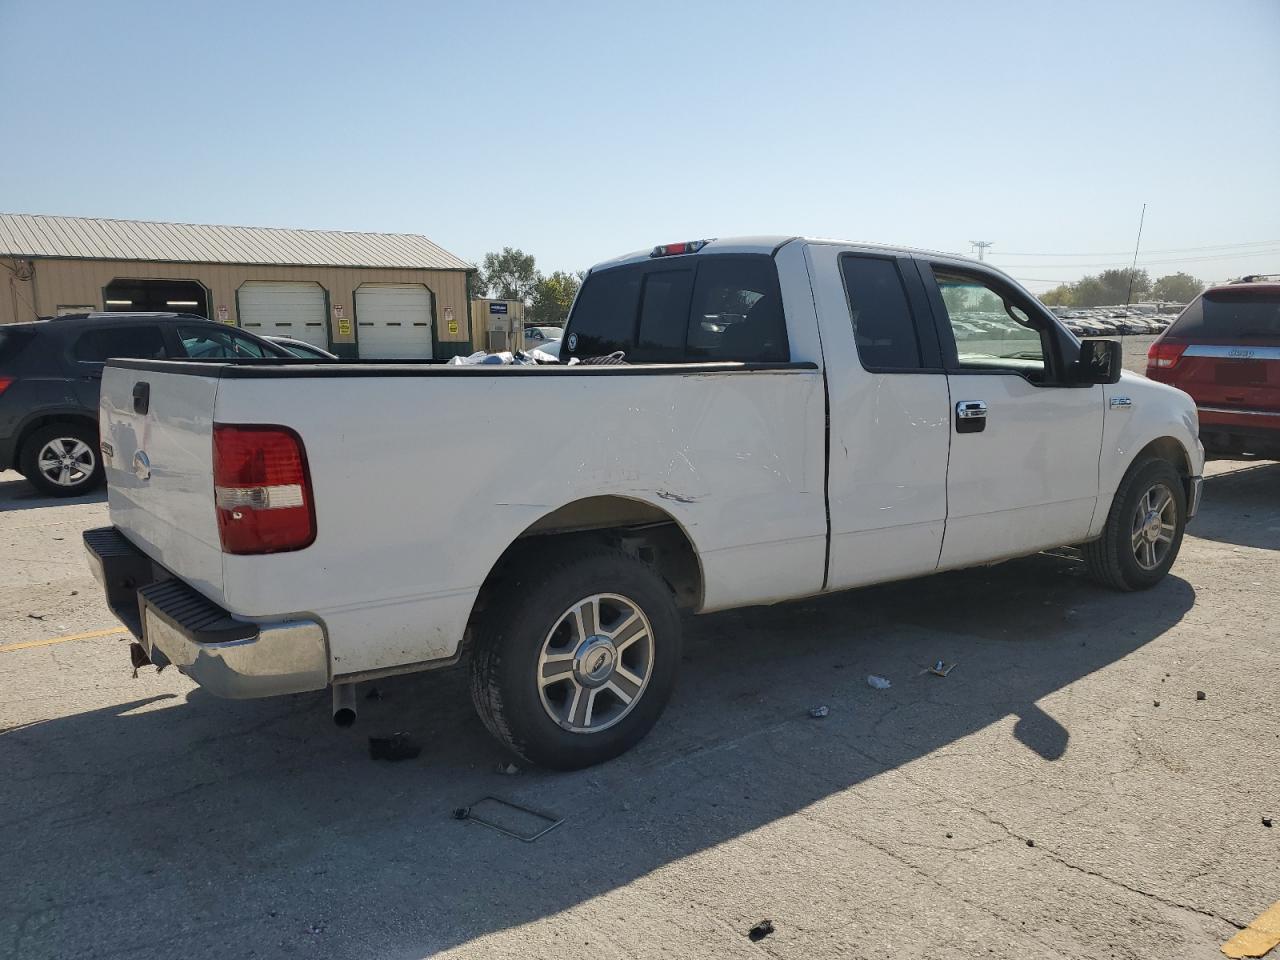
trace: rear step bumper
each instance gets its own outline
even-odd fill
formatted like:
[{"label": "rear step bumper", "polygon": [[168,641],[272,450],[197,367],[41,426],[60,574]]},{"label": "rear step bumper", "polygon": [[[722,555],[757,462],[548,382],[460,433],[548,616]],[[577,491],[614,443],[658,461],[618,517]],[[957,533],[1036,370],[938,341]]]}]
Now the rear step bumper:
[{"label": "rear step bumper", "polygon": [[160,665],[171,663],[211,693],[226,698],[257,698],[322,689],[329,684],[328,655],[323,627],[313,620],[297,619],[267,623],[239,620],[155,563],[112,526],[85,531],[84,541],[91,570],[104,588],[110,608],[131,631],[152,661]]}]

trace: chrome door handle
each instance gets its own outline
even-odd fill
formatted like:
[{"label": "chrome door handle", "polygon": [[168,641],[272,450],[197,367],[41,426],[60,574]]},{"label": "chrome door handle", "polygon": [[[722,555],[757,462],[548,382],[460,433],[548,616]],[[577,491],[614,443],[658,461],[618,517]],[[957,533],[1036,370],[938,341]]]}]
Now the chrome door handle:
[{"label": "chrome door handle", "polygon": [[955,427],[957,433],[973,433],[985,431],[987,412],[987,404],[982,401],[961,401],[956,403],[955,410]]}]

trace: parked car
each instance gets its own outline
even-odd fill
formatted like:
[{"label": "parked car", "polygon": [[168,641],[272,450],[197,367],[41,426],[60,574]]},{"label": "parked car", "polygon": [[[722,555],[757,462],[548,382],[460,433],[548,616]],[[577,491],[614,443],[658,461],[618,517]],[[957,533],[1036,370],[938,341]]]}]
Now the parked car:
[{"label": "parked car", "polygon": [[1252,453],[1280,460],[1280,281],[1251,278],[1247,281],[1213,287],[1192,300],[1166,331],[1149,347],[1147,376],[1183,389],[1195,399],[1199,414],[1199,435],[1207,451],[1219,454]]},{"label": "parked car", "polygon": [[262,338],[280,347],[294,356],[305,359],[327,360],[338,359],[337,355],[308,342],[289,337],[273,336],[269,336]]},{"label": "parked car", "polygon": [[558,360],[562,341],[558,339],[554,340],[546,341],[540,343],[529,352],[547,359]]},{"label": "parked car", "polygon": [[[661,714],[681,662],[680,608],[699,613],[780,601],[1081,544],[1091,575],[1119,591],[1150,588],[1167,574],[1200,496],[1202,461],[1191,398],[1167,385],[1122,372],[1119,342],[1074,339],[1035,298],[1004,273],[970,259],[849,243],[780,237],[669,244],[600,264],[583,281],[559,354],[580,364],[381,367],[371,364],[184,364],[151,359],[110,361],[101,397],[112,525],[85,533],[87,552],[112,608],[138,639],[135,658],[173,664],[217,696],[260,697],[333,687],[334,719],[354,718],[357,681],[449,665],[466,655],[476,708],[490,732],[522,758],[551,767],[575,768],[612,758],[640,740]],[[1010,336],[958,346],[949,304],[1002,303]],[[559,429],[531,431],[512,412],[532,409]],[[735,323],[702,322],[731,312]]]},{"label": "parked car", "polygon": [[290,353],[252,334],[192,315],[176,313],[94,313],[0,326],[0,469],[17,469],[41,492],[55,496],[78,496],[103,480],[98,431],[99,385],[105,361],[111,357],[159,359],[265,357],[288,357]]},{"label": "parked car", "polygon": [[563,334],[563,328],[555,326],[525,326],[524,331],[524,336],[527,345],[532,346],[537,345],[542,342],[548,342],[552,340],[559,340]]}]

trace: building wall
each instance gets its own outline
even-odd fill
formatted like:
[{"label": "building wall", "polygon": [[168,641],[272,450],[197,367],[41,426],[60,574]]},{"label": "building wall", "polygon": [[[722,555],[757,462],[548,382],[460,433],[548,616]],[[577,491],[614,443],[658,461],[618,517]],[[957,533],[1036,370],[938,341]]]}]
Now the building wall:
[{"label": "building wall", "polygon": [[[200,281],[209,291],[211,319],[218,319],[218,307],[227,307],[228,321],[239,325],[236,292],[245,281],[303,281],[319,283],[326,291],[329,303],[330,338],[337,354],[355,356],[354,290],[362,283],[424,283],[432,292],[435,312],[434,331],[441,357],[470,351],[466,273],[460,270],[437,271],[433,270],[164,263],[160,262],[54,259],[19,260],[15,263],[7,258],[1,261],[0,277],[10,289],[0,288],[0,323],[30,320],[57,314],[59,307],[90,306],[97,310],[104,309],[104,288],[114,279],[171,279]],[[347,334],[340,333],[339,313],[349,321]],[[452,333],[446,317],[451,309],[457,333]],[[30,271],[30,280],[17,279]],[[25,264],[34,265],[31,271],[22,270]]]}]

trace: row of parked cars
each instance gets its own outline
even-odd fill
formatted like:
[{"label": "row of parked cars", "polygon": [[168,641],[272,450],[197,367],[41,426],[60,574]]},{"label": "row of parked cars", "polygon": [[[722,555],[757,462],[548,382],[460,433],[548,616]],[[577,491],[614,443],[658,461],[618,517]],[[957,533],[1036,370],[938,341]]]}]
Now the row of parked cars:
[{"label": "row of parked cars", "polygon": [[1156,335],[1162,333],[1169,327],[1173,317],[1149,313],[1126,307],[1101,307],[1089,309],[1074,310],[1058,313],[1065,325],[1078,336],[1085,337],[1127,335],[1131,334],[1146,335]]}]

